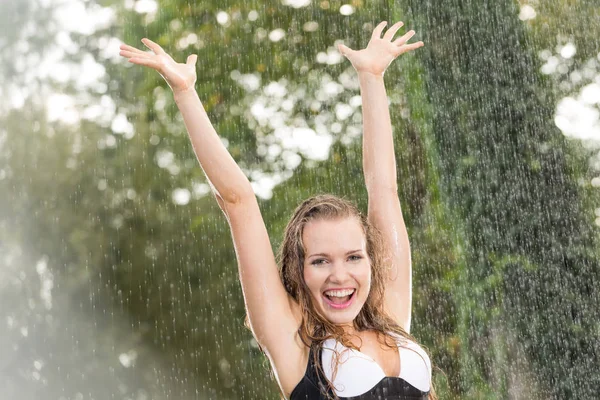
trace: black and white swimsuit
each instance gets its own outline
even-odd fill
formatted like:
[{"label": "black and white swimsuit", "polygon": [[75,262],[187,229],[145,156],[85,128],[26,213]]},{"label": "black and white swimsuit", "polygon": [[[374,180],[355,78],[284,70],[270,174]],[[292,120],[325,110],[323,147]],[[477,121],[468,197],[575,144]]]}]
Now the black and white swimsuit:
[{"label": "black and white swimsuit", "polygon": [[[431,365],[428,356],[418,344],[402,337],[392,334],[398,342],[401,369],[399,377],[388,377],[377,363],[370,357],[359,351],[347,348],[333,339],[329,339],[324,342],[319,359],[321,360],[323,370],[330,381],[333,374],[333,356],[335,350],[340,354],[338,370],[333,383],[335,394],[342,400],[426,400],[429,394],[431,378]],[[291,393],[290,400],[326,400],[324,393],[332,394],[324,380],[319,378],[316,372],[313,360],[313,356],[315,349],[311,348],[306,372],[303,378]]]}]

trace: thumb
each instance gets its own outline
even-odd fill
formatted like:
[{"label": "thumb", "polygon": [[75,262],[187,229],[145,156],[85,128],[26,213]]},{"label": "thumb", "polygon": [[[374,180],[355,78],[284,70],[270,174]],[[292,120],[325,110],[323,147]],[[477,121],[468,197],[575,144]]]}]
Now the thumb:
[{"label": "thumb", "polygon": [[346,57],[350,55],[355,51],[351,49],[343,44],[339,44],[338,47],[339,52],[344,56],[346,56]]},{"label": "thumb", "polygon": [[189,56],[188,57],[186,63],[186,64],[190,66],[194,66],[196,63],[197,59],[197,55],[193,54]]}]

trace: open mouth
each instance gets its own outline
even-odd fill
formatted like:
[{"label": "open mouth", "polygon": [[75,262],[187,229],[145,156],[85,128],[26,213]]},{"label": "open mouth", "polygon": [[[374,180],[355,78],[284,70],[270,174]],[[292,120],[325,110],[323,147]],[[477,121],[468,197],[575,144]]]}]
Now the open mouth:
[{"label": "open mouth", "polygon": [[342,296],[338,296],[328,295],[323,292],[323,297],[328,305],[336,309],[341,309],[349,307],[352,303],[356,295],[356,289],[352,289],[352,293]]}]

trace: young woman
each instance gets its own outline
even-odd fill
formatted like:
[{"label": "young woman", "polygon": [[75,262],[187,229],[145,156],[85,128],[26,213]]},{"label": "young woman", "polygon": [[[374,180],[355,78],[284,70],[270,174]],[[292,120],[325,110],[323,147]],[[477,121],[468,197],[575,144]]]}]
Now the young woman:
[{"label": "young woman", "polygon": [[373,399],[435,399],[431,381],[431,364],[428,356],[410,334],[412,292],[410,247],[397,192],[396,165],[388,103],[383,78],[385,70],[397,56],[422,46],[422,42],[407,44],[414,31],[392,40],[403,22],[396,23],[382,35],[386,22],[382,22],[374,30],[367,47],[358,52],[340,44],[339,51],[350,60],[357,72],[361,90],[364,128],[363,139],[363,166],[368,195],[368,218],[364,216],[348,201],[329,195],[319,195],[306,200],[295,211],[286,229],[279,256],[279,272],[257,201],[249,181],[224,147],[210,122],[194,88],[196,55],[190,55],[185,64],[176,62],[157,44],[147,39],[141,40],[153,53],[144,52],[123,43],[120,54],[130,62],[156,69],[169,84],[184,120],[196,155],[213,189],[217,202],[227,218],[233,237],[249,324],[255,338],[271,362],[274,374],[285,398],[315,400],[332,398]]}]

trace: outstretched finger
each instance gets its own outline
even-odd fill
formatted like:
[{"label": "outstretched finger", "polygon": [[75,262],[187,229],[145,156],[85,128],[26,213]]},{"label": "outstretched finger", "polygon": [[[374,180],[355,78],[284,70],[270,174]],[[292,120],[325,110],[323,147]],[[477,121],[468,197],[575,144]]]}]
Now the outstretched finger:
[{"label": "outstretched finger", "polygon": [[193,54],[189,56],[188,57],[186,63],[187,65],[194,66],[196,63],[197,59],[197,55]]},{"label": "outstretched finger", "polygon": [[343,44],[339,44],[338,46],[338,50],[342,56],[347,56],[352,54],[355,51],[348,47]]},{"label": "outstretched finger", "polygon": [[165,52],[160,45],[159,45],[149,39],[145,38],[141,40],[143,41],[142,42],[156,54],[158,55],[161,54],[165,54]]},{"label": "outstretched finger", "polygon": [[118,53],[122,56],[128,58],[149,58],[153,56],[149,54],[142,52],[134,52],[127,50],[122,50]]},{"label": "outstretched finger", "polygon": [[381,38],[381,35],[384,28],[387,24],[387,21],[384,21],[379,24],[378,24],[374,30],[372,35],[372,39],[377,38]]},{"label": "outstretched finger", "polygon": [[387,30],[383,38],[386,40],[391,41],[394,36],[399,29],[400,28],[403,26],[403,22],[401,21],[395,24]]},{"label": "outstretched finger", "polygon": [[120,49],[123,50],[132,52],[137,53],[143,54],[147,54],[145,51],[138,49],[129,45],[123,43],[123,44],[120,45]]},{"label": "outstretched finger", "polygon": [[417,42],[402,46],[400,51],[400,55],[401,54],[414,50],[423,46],[425,44],[421,41]]},{"label": "outstretched finger", "polygon": [[128,61],[131,63],[139,65],[147,66],[157,70],[161,69],[158,61],[148,58],[143,58],[133,57],[135,58],[130,58]]},{"label": "outstretched finger", "polygon": [[409,40],[415,35],[415,31],[413,30],[411,30],[393,42],[395,45],[400,46],[407,42]]}]

